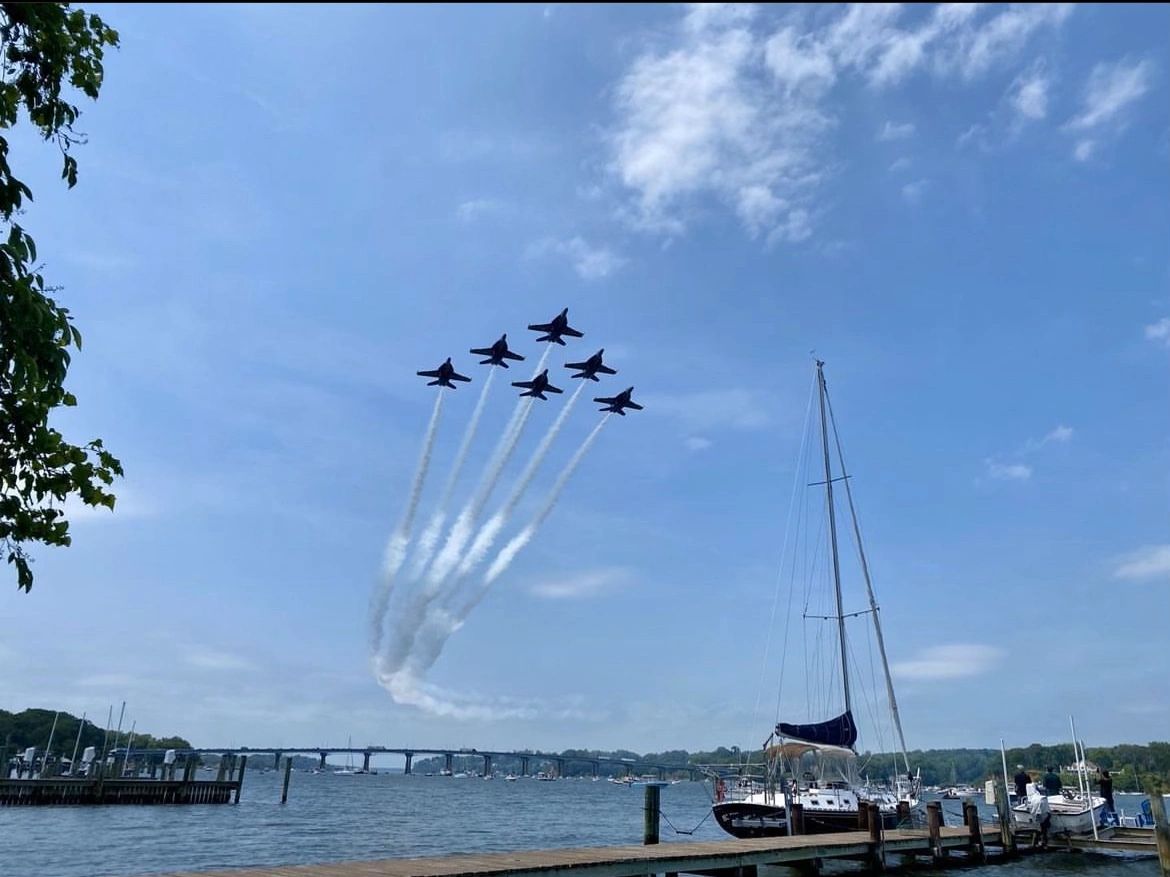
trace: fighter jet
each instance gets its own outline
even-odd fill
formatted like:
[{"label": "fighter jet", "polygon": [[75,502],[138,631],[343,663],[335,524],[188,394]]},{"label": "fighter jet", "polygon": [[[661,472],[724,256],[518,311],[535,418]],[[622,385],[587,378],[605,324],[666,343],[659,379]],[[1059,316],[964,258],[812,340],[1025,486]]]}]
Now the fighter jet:
[{"label": "fighter jet", "polygon": [[577,363],[565,363],[564,368],[580,370],[578,374],[571,375],[572,378],[582,378],[599,382],[598,373],[610,375],[617,374],[615,370],[603,364],[602,359],[605,349],[601,349],[585,361]]},{"label": "fighter jet", "polygon": [[449,356],[436,370],[428,371],[418,371],[417,375],[436,379],[428,382],[428,386],[441,386],[456,389],[452,381],[470,382],[471,378],[458,374],[452,364]]},{"label": "fighter jet", "polygon": [[550,322],[545,324],[532,324],[528,326],[529,330],[546,333],[537,339],[537,342],[547,342],[565,345],[562,335],[567,335],[571,337],[583,337],[583,333],[569,326],[567,315],[567,307]]},{"label": "fighter jet", "polygon": [[547,368],[530,381],[524,381],[512,382],[512,385],[518,387],[527,389],[519,395],[523,396],[530,396],[546,400],[545,392],[550,392],[560,394],[564,391],[550,384],[547,373]]},{"label": "fighter jet", "polygon": [[605,406],[599,411],[615,413],[625,416],[625,408],[630,408],[634,410],[642,410],[643,406],[632,401],[631,395],[634,388],[631,387],[614,397],[599,397],[594,399],[595,402],[601,403]]},{"label": "fighter jet", "polygon": [[485,365],[493,365],[508,368],[507,359],[518,361],[523,361],[524,357],[509,350],[507,345],[506,334],[505,334],[489,348],[471,349],[469,353],[487,357],[478,364]]}]

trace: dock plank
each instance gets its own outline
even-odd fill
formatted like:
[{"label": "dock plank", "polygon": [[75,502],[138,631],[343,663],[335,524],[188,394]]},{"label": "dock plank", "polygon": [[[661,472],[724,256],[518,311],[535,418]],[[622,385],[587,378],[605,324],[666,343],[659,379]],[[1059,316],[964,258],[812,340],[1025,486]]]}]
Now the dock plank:
[{"label": "dock plank", "polygon": [[[799,861],[817,858],[839,858],[864,855],[873,848],[867,831],[832,834],[720,841],[514,851],[499,853],[481,853],[419,858],[405,858],[193,872],[177,872],[166,877],[505,877],[634,877],[671,872],[690,872]],[[928,852],[929,838],[924,830],[892,830],[884,833],[883,842],[888,850]],[[966,827],[943,827],[941,839],[946,847],[964,846],[970,841]],[[998,830],[986,829],[985,838],[997,838]]]}]

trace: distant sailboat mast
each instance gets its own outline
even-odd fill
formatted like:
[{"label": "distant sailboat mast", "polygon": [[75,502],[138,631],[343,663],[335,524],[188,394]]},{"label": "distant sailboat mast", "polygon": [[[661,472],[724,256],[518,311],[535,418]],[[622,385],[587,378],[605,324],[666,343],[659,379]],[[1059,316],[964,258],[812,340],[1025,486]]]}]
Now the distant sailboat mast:
[{"label": "distant sailboat mast", "polygon": [[817,359],[817,369],[823,454],[834,581],[837,613],[836,617],[838,628],[845,710],[846,714],[851,713],[851,699],[848,670],[846,636],[837,541],[831,467],[826,414],[826,403],[827,391],[823,371],[824,362]]},{"label": "distant sailboat mast", "polygon": [[[905,769],[908,777],[911,773],[906,744],[890,671],[880,620],[879,609],[873,589],[867,560],[862,541],[857,517],[853,501],[838,431],[826,387],[823,391],[833,429],[834,438],[842,472],[855,538],[868,597],[878,646],[884,672],[887,691],[892,717],[898,736]],[[823,387],[823,375],[821,381]]]}]

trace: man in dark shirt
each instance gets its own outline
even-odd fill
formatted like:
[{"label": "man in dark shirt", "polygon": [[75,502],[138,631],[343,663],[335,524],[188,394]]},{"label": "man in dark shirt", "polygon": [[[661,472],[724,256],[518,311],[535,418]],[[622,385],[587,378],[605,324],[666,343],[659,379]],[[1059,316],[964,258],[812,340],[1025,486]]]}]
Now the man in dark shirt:
[{"label": "man in dark shirt", "polygon": [[1113,781],[1108,770],[1099,770],[1098,784],[1101,797],[1105,800],[1105,804],[1108,812],[1115,813],[1115,808],[1113,794]]},{"label": "man in dark shirt", "polygon": [[1017,801],[1026,798],[1027,792],[1027,786],[1031,781],[1031,777],[1025,770],[1023,764],[1017,765],[1018,771],[1014,777],[1015,795]]},{"label": "man in dark shirt", "polygon": [[1043,779],[1043,783],[1047,795],[1057,795],[1061,794],[1062,786],[1062,782],[1059,776],[1055,771],[1056,768],[1049,766]]}]

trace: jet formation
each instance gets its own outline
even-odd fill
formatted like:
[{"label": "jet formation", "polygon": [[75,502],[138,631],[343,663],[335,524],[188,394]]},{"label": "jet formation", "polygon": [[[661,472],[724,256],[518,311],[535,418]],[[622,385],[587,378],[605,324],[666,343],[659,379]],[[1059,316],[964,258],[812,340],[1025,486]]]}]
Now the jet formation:
[{"label": "jet formation", "polygon": [[[568,308],[565,308],[548,323],[530,324],[528,329],[542,334],[535,341],[566,345],[564,337],[581,338],[585,334],[568,324]],[[489,347],[469,349],[471,354],[484,357],[478,364],[509,368],[508,361],[523,361],[525,357],[510,350],[505,333]],[[562,367],[575,371],[570,377],[598,382],[600,375],[615,375],[617,371],[603,362],[604,347],[584,361],[566,364]],[[512,386],[522,389],[520,396],[537,398],[547,401],[546,393],[563,394],[562,389],[552,385],[546,368],[530,380],[512,382]],[[458,373],[449,358],[435,370],[416,372],[419,376],[434,378],[427,385],[456,389],[453,381],[470,382],[471,378]],[[614,397],[598,397],[593,400],[604,405],[601,411],[625,416],[626,409],[642,410],[643,406],[632,401],[631,396],[634,388],[631,387]]]}]

